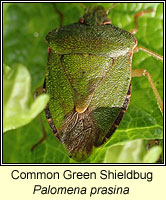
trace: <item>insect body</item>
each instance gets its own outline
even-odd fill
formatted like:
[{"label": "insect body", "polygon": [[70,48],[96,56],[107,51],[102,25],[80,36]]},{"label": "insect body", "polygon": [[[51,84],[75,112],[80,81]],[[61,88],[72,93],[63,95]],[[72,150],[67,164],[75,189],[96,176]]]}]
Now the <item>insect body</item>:
[{"label": "insect body", "polygon": [[76,23],[59,28],[49,32],[46,38],[49,47],[48,62],[45,84],[44,88],[50,96],[50,101],[46,110],[46,116],[53,131],[61,143],[64,144],[72,158],[79,161],[84,160],[91,154],[93,147],[102,145],[112,134],[118,126],[129,103],[131,91],[131,67],[133,52],[137,44],[135,37],[131,33],[116,27],[110,23],[105,10],[102,6],[92,6],[87,9],[83,17]]}]

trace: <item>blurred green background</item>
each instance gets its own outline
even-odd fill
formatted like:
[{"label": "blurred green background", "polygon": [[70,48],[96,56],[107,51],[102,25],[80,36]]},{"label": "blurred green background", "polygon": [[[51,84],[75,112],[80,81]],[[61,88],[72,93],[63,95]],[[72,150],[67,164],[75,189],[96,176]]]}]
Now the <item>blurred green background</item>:
[{"label": "blurred green background", "polygon": [[[60,23],[60,19],[53,3],[3,3],[3,63],[15,69],[18,64],[23,64],[29,70],[31,77],[31,99],[36,88],[43,84],[45,70],[47,63],[47,45],[45,41],[45,37],[49,31],[58,27]],[[132,78],[132,95],[130,105],[119,127],[109,141],[103,146],[94,150],[91,156],[84,162],[89,163],[117,162],[128,163],[156,162],[161,152],[161,147],[155,147],[147,153],[145,148],[148,140],[159,139],[162,147],[163,127],[163,118],[158,106],[154,95],[146,77]],[[33,145],[42,137],[42,130],[40,122],[38,118],[36,118],[28,124],[14,130],[7,131],[3,136],[3,163],[72,163],[76,162],[69,158],[67,153],[62,144],[60,144],[52,133],[48,125],[43,112],[42,114],[43,120],[47,134],[47,139],[32,152],[30,150]],[[139,30],[136,36],[138,42],[138,46],[143,46],[161,55],[163,54],[163,7],[162,3],[122,3],[110,11],[109,16],[113,24],[125,30],[130,30],[134,28],[134,15],[140,11],[153,8],[154,11],[139,18]],[[146,69],[150,72],[161,97],[163,97],[163,66],[162,62],[157,60],[143,52],[139,52],[134,54],[132,63],[133,69],[140,68]],[[84,11],[83,7],[78,3],[56,3],[56,8],[63,13],[63,26],[69,24],[76,22],[83,15]],[[95,4],[101,4],[106,8],[110,7],[113,3],[92,3]],[[88,7],[91,3],[83,4]],[[3,93],[9,92],[4,90]]]}]

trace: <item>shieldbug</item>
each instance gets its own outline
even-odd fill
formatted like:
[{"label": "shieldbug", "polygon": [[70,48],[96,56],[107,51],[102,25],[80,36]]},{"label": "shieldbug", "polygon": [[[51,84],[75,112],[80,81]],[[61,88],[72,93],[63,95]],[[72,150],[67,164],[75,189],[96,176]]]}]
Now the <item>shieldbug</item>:
[{"label": "shieldbug", "polygon": [[50,95],[50,101],[46,109],[46,116],[52,130],[60,142],[64,144],[71,157],[78,161],[85,160],[91,153],[94,146],[97,147],[103,144],[114,132],[119,125],[122,118],[128,107],[131,94],[131,77],[147,76],[149,82],[155,95],[162,113],[163,108],[162,101],[149,73],[144,69],[131,70],[133,53],[140,50],[144,51],[158,59],[162,60],[163,57],[143,47],[137,47],[137,41],[134,35],[138,30],[138,18],[142,15],[153,11],[151,9],[140,12],[135,16],[135,28],[128,32],[112,25],[111,21],[106,17],[110,9],[106,10],[101,6],[93,6],[86,8],[84,16],[76,23],[59,28],[49,32],[46,38],[49,47],[48,60],[48,65],[46,71],[46,77],[43,91]]}]

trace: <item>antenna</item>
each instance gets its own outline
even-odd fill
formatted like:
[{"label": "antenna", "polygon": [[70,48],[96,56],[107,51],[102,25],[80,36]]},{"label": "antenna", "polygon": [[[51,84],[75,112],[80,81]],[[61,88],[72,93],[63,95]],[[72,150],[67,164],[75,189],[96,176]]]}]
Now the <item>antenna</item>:
[{"label": "antenna", "polygon": [[106,10],[106,14],[108,15],[109,11],[113,8],[119,5],[121,3],[116,3],[114,4]]},{"label": "antenna", "polygon": [[80,6],[85,9],[88,8],[82,3],[80,3]]}]

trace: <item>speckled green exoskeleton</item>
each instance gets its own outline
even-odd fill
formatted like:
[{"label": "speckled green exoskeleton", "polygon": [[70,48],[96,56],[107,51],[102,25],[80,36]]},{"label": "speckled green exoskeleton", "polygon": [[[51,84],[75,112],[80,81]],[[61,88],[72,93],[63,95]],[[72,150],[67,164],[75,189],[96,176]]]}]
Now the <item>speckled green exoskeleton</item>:
[{"label": "speckled green exoskeleton", "polygon": [[128,106],[131,93],[131,76],[141,76],[146,75],[156,96],[160,108],[162,111],[162,102],[154,85],[150,75],[146,70],[140,69],[132,71],[131,66],[133,53],[139,50],[145,51],[155,57],[162,60],[162,57],[142,47],[137,47],[137,41],[134,35],[137,31],[138,27],[137,22],[137,18],[143,14],[153,10],[150,10],[139,13],[135,16],[136,28],[129,32],[114,26],[107,17],[108,10],[106,10],[101,6],[91,6],[86,9],[83,17],[76,23],[55,29],[48,33],[46,39],[49,47],[48,62],[44,87],[44,92],[48,93],[50,97],[49,103],[46,109],[46,116],[52,130],[58,139],[66,148],[70,156],[77,161],[85,160],[91,154],[93,147],[97,147],[103,144],[113,133],[119,124]]}]

